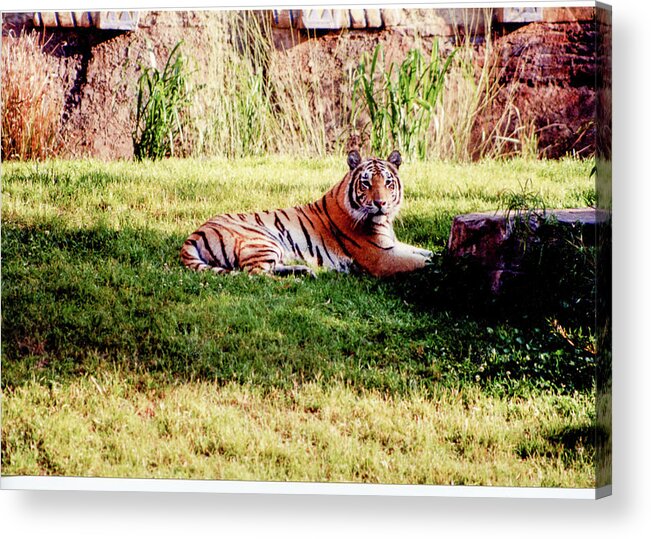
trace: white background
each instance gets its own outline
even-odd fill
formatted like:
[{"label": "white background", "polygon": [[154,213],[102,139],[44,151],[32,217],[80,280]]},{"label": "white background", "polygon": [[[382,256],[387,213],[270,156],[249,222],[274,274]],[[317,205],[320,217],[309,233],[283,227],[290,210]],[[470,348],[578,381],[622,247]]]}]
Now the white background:
[{"label": "white background", "polygon": [[[549,538],[651,537],[651,508],[649,492],[649,430],[651,405],[649,286],[649,218],[651,148],[649,142],[651,89],[649,85],[651,26],[651,4],[633,0],[612,0],[614,31],[613,87],[614,103],[614,439],[613,496],[599,501],[312,496],[72,492],[0,492],[0,537],[187,537],[209,536],[312,537],[417,537],[426,536],[508,538],[512,537]],[[188,8],[216,5],[216,1],[122,2],[122,6],[108,0],[93,7],[171,7]],[[28,2],[24,5],[11,2],[13,9],[87,8],[90,2]]]}]

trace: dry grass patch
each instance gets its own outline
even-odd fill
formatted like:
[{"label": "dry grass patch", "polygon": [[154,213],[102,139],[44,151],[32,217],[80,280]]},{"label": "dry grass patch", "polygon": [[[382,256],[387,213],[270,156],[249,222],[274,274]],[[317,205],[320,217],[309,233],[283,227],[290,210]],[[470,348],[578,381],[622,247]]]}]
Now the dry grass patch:
[{"label": "dry grass patch", "polygon": [[10,34],[2,37],[2,101],[2,154],[4,159],[43,159],[55,155],[60,147],[59,130],[64,102],[64,88],[56,74],[56,62],[41,51],[43,46],[39,34],[23,34],[16,36]]},{"label": "dry grass patch", "polygon": [[488,397],[472,386],[460,391],[445,389],[434,399],[416,393],[394,398],[372,391],[355,392],[340,383],[326,389],[313,383],[288,391],[263,391],[251,385],[189,383],[139,390],[116,373],[95,378],[86,376],[64,386],[33,383],[5,392],[3,416],[3,473],[7,475],[51,475],[196,479],[317,481],[416,484],[583,487],[594,486],[594,450],[589,434],[595,416],[590,396],[560,396],[551,394],[533,399]]}]

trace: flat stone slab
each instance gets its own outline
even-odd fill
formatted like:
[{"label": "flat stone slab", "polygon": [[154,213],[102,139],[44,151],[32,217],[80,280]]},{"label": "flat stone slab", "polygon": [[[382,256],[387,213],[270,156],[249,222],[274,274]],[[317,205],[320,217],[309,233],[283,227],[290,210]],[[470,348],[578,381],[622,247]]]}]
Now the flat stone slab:
[{"label": "flat stone slab", "polygon": [[[506,212],[483,212],[456,216],[453,221],[448,242],[448,254],[455,257],[468,256],[475,256],[485,260],[486,265],[494,265],[498,260],[500,252],[505,248],[510,247],[513,240],[520,240],[515,222],[516,216],[513,212],[507,216]],[[543,212],[533,213],[527,224],[531,231],[535,231],[545,224],[555,224],[565,227],[579,227],[590,241],[592,233],[596,233],[596,226],[603,218],[597,210],[590,208],[580,208],[576,209],[560,209],[546,210],[543,217]]]},{"label": "flat stone slab", "polygon": [[447,247],[447,255],[453,261],[462,261],[484,269],[484,273],[492,293],[500,294],[507,285],[527,278],[522,270],[524,257],[533,244],[552,243],[567,235],[568,230],[580,234],[585,246],[594,246],[596,242],[598,224],[606,220],[607,214],[591,208],[577,208],[575,209],[557,209],[531,212],[526,216],[503,212],[491,212],[475,213],[456,216],[453,221]]}]

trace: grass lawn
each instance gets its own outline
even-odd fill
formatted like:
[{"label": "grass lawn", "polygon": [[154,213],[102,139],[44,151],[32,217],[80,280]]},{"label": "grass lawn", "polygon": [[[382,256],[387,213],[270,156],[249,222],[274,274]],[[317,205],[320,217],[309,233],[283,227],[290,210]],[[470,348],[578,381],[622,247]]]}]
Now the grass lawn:
[{"label": "grass lawn", "polygon": [[[300,160],[275,156],[237,160],[170,160],[154,163],[72,161],[3,164],[2,245],[2,474],[161,477],[589,487],[594,485],[594,359],[579,342],[554,332],[546,318],[525,311],[487,318],[468,304],[437,303],[441,267],[435,266],[415,276],[387,281],[322,272],[317,279],[200,275],[182,267],[177,253],[187,235],[214,213],[285,207],[315,199],[346,173],[345,159]],[[400,240],[442,252],[454,214],[498,208],[502,190],[517,190],[526,179],[551,207],[583,206],[595,196],[590,161],[515,161],[471,164],[407,163],[401,168],[406,200],[396,231]],[[569,319],[567,330],[576,335],[590,332],[581,322]]]}]

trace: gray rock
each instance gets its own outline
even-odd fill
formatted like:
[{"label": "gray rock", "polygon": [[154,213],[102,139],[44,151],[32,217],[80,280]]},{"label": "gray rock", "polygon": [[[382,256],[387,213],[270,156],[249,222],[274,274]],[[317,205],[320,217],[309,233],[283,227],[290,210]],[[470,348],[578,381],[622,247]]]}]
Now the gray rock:
[{"label": "gray rock", "polygon": [[512,213],[508,215],[504,212],[491,212],[460,215],[454,218],[448,243],[447,255],[452,262],[463,262],[481,270],[484,275],[485,282],[493,294],[500,295],[506,290],[516,288],[528,279],[524,266],[525,257],[534,245],[559,243],[570,232],[579,233],[585,246],[592,246],[596,245],[597,223],[604,218],[597,210],[589,208],[561,209],[533,212],[526,216]]}]

